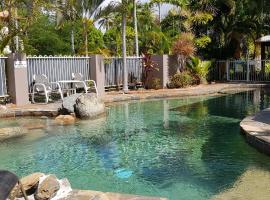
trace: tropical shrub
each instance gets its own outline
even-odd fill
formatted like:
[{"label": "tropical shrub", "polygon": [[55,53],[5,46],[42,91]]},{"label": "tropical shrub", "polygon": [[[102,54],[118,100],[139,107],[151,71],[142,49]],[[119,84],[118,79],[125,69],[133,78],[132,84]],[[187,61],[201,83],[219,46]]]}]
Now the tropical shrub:
[{"label": "tropical shrub", "polygon": [[170,82],[168,86],[170,87],[168,88],[183,88],[189,86],[193,84],[194,80],[192,76],[189,71],[182,71],[184,72],[179,72],[172,76],[170,80]]},{"label": "tropical shrub", "polygon": [[191,56],[195,53],[195,48],[193,40],[194,40],[194,35],[191,33],[181,33],[177,40],[173,43],[172,49],[173,55],[174,53],[177,57],[177,59],[179,67],[179,71],[181,71],[182,72],[185,68],[187,58]]},{"label": "tropical shrub", "polygon": [[154,72],[159,70],[156,64],[157,63],[154,63],[151,57],[152,57],[151,54],[147,53],[145,53],[143,59],[143,82],[146,89],[150,89],[151,87],[153,74]]},{"label": "tropical shrub", "polygon": [[211,68],[212,62],[210,61],[203,61],[199,59],[201,58],[195,57],[191,57],[189,61],[187,63],[187,67],[190,71],[194,77],[197,82],[197,84],[204,83],[208,82],[207,81],[206,79],[209,72],[210,66]]},{"label": "tropical shrub", "polygon": [[155,89],[156,90],[160,89],[160,85],[161,81],[159,78],[154,78],[153,80],[152,78],[151,85],[151,89]]}]

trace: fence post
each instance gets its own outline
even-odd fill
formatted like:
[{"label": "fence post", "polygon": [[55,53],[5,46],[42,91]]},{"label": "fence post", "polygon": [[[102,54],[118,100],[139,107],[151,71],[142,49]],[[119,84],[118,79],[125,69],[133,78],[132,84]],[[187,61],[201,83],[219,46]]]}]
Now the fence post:
[{"label": "fence post", "polygon": [[249,66],[250,62],[248,58],[247,61],[247,77],[246,81],[249,82],[250,80],[249,75],[250,71],[250,67]]},{"label": "fence post", "polygon": [[157,66],[158,70],[155,70],[153,74],[153,78],[157,78],[160,79],[160,87],[162,88],[166,88],[169,81],[169,69],[168,71],[169,65],[169,56],[167,55],[154,55],[152,56],[152,60]]},{"label": "fence post", "polygon": [[90,62],[90,73],[91,79],[95,81],[97,85],[98,92],[100,95],[104,95],[105,93],[105,72],[104,63],[104,59],[102,55],[91,55]]},{"label": "fence post", "polygon": [[11,53],[13,54],[9,54],[7,61],[7,83],[9,94],[11,98],[12,103],[16,104],[18,106],[29,104],[28,84],[27,73],[27,67],[26,56],[25,54],[15,53]]},{"label": "fence post", "polygon": [[231,71],[229,71],[230,65],[230,61],[228,60],[226,60],[226,80],[229,81],[230,80],[230,76],[229,72]]}]

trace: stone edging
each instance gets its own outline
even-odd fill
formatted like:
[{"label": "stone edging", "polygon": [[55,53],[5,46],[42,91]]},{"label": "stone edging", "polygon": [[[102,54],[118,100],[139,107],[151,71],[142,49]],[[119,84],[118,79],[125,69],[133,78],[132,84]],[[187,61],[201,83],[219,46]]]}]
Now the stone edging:
[{"label": "stone edging", "polygon": [[245,118],[241,121],[240,126],[242,131],[245,135],[246,136],[246,140],[250,145],[254,147],[261,152],[270,155],[270,108],[268,108],[264,110],[259,112],[252,116],[249,116]]},{"label": "stone edging", "polygon": [[[225,90],[230,90],[243,91],[243,89],[250,89],[263,88],[270,87],[270,84],[250,84],[236,83],[234,84],[217,84],[209,85],[204,88],[194,87],[195,88],[173,89],[169,89],[162,91],[154,91],[150,92],[146,91],[145,93],[138,93],[122,95],[117,94],[113,95],[107,95],[101,98],[105,104],[109,104],[119,102],[128,101],[141,100],[162,99],[166,98],[189,97],[195,96],[212,95],[221,93]],[[40,116],[55,117],[59,114],[56,108],[51,109],[45,108],[42,109],[42,105],[38,108],[24,108],[8,109],[4,112],[0,112],[0,118],[16,117],[29,116]]]}]

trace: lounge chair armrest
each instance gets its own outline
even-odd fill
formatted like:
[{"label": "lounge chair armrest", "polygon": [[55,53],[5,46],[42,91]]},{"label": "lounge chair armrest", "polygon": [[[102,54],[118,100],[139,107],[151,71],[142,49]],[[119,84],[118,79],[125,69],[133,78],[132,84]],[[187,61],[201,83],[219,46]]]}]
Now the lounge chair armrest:
[{"label": "lounge chair armrest", "polygon": [[58,89],[61,89],[61,87],[59,83],[57,82],[52,82],[49,84],[53,85],[57,85]]},{"label": "lounge chair armrest", "polygon": [[95,87],[96,83],[94,80],[85,80],[86,85],[88,83],[93,83]]},{"label": "lounge chair armrest", "polygon": [[41,83],[35,83],[32,88],[32,92],[33,94],[37,86],[41,86],[44,90],[45,93],[47,90],[45,84]]}]

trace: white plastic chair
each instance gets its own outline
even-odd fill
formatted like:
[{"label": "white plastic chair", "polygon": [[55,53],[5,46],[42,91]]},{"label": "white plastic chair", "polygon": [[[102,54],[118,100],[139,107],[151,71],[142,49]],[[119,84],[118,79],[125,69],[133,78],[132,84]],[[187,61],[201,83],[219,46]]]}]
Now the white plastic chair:
[{"label": "white plastic chair", "polygon": [[85,92],[87,93],[90,89],[94,89],[96,93],[97,97],[98,96],[98,92],[96,82],[93,80],[85,80],[83,75],[80,73],[72,73],[72,79],[75,80],[82,81],[82,83],[75,83],[75,87],[78,88],[84,88]]},{"label": "white plastic chair", "polygon": [[[49,101],[50,95],[53,93],[59,93],[61,97],[62,101],[63,99],[63,94],[59,83],[55,82],[49,82],[49,81],[46,75],[42,74],[40,75],[33,75],[33,80],[34,84],[32,88],[32,102],[35,103],[36,103],[34,99],[36,93],[37,94],[45,95],[46,100],[45,101],[46,105]],[[55,89],[51,86],[56,85],[56,87]]]}]

